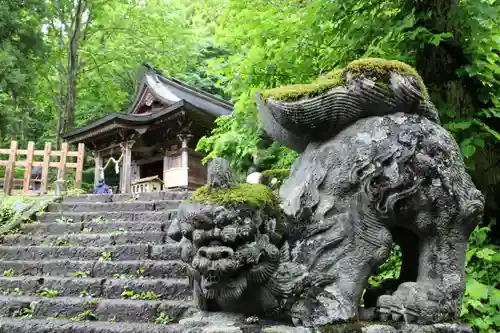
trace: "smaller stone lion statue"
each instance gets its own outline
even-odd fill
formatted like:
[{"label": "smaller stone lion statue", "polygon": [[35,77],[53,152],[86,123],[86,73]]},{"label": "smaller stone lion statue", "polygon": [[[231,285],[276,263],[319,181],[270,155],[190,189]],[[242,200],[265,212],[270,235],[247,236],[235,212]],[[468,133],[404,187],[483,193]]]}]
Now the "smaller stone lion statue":
[{"label": "smaller stone lion statue", "polygon": [[191,200],[183,202],[179,208],[178,217],[171,225],[168,232],[169,237],[182,243],[182,260],[187,264],[196,304],[201,310],[237,312],[251,316],[258,315],[265,315],[278,318],[286,316],[286,308],[290,300],[301,292],[308,273],[304,268],[291,262],[289,246],[287,239],[287,222],[283,219],[276,194],[267,186],[260,184],[234,184],[228,164],[224,159],[216,158],[209,163],[209,184],[196,191]]}]

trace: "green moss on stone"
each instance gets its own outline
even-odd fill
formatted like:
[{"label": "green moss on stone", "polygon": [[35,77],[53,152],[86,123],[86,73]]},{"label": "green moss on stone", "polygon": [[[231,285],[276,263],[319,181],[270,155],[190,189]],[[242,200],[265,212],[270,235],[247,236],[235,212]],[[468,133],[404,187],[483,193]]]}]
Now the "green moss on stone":
[{"label": "green moss on stone", "polygon": [[340,69],[336,69],[308,84],[301,84],[289,85],[263,91],[261,95],[264,101],[270,98],[279,101],[287,102],[296,101],[303,98],[311,98],[320,95],[333,88],[343,86],[347,75],[350,74],[355,76],[362,75],[368,75],[377,78],[379,84],[386,85],[389,81],[390,73],[398,73],[405,76],[412,76],[417,78],[423,95],[427,97],[428,93],[422,79],[416,70],[407,64],[394,60],[389,60],[378,58],[366,58],[353,61],[344,68]]},{"label": "green moss on stone", "polygon": [[310,98],[318,96],[331,89],[337,87],[344,85],[345,81],[342,76],[343,70],[334,70],[328,74],[317,79],[311,83],[307,84],[303,84],[289,85],[267,90],[262,92],[262,98],[265,100],[270,98],[281,101],[294,101],[303,98]]},{"label": "green moss on stone", "polygon": [[389,73],[397,73],[404,76],[413,76],[418,80],[422,93],[427,97],[427,89],[421,77],[415,69],[409,65],[400,61],[394,60],[389,60],[378,58],[365,58],[363,59],[355,60],[348,64],[345,69],[345,73],[349,73],[355,75],[359,75],[366,74],[371,75],[383,82],[389,82]]},{"label": "green moss on stone", "polygon": [[288,169],[269,169],[271,170],[266,170],[262,172],[262,176],[263,175],[265,179],[272,180],[270,179],[276,178],[281,181],[289,177],[290,175],[290,170]]},{"label": "green moss on stone", "polygon": [[270,188],[261,184],[242,184],[231,188],[223,189],[212,189],[207,185],[201,187],[194,192],[191,199],[193,202],[219,204],[220,205],[238,205],[243,204],[258,208],[278,206],[279,200]]}]

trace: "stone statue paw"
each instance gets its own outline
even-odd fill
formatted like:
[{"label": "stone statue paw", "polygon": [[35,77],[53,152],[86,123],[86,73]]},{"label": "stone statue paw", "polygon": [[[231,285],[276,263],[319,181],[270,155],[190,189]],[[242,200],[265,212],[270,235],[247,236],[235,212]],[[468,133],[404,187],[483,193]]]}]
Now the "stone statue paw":
[{"label": "stone statue paw", "polygon": [[455,318],[457,312],[460,308],[460,306],[453,296],[453,292],[449,293],[437,283],[429,283],[407,282],[400,285],[396,291],[391,295],[383,295],[378,298],[377,305],[377,311],[379,316],[382,321],[404,321],[407,323],[428,324],[447,321]]}]

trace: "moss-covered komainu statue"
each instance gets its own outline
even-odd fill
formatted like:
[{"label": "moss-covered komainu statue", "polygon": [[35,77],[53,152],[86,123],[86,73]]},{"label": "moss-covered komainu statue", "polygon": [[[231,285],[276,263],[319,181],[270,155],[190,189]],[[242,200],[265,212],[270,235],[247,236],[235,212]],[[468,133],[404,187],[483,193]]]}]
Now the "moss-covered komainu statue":
[{"label": "moss-covered komainu statue", "polygon": [[[295,323],[310,327],[358,319],[360,301],[369,277],[388,258],[393,241],[399,244],[403,253],[403,262],[399,279],[385,282],[381,288],[365,290],[364,307],[376,309],[377,319],[422,324],[452,321],[458,316],[465,287],[464,270],[467,241],[470,233],[482,218],[484,199],[465,170],[459,147],[449,133],[442,127],[419,76],[409,66],[393,61],[371,59],[356,62],[310,85],[286,87],[263,92],[258,101],[264,129],[274,139],[301,153],[279,191],[280,210],[276,209],[278,200],[266,188],[243,185],[222,186],[218,178],[230,181],[231,177],[216,177],[181,208],[180,219],[172,228],[171,236],[189,245],[183,254],[192,267],[196,294],[202,296],[202,308],[238,311],[257,304],[265,304],[265,313],[282,312]],[[222,166],[213,170],[227,169],[227,163],[214,161]]]},{"label": "moss-covered komainu statue", "polygon": [[261,184],[234,184],[228,163],[223,159],[216,158],[209,163],[208,172],[208,184],[195,192],[191,200],[182,203],[179,209],[178,217],[169,228],[169,237],[182,243],[182,260],[187,264],[197,306],[202,310],[238,312],[250,315],[266,315],[274,317],[282,317],[286,315],[287,302],[302,290],[307,271],[298,265],[291,263],[289,247],[287,240],[288,227],[279,206],[279,200],[270,188]]}]

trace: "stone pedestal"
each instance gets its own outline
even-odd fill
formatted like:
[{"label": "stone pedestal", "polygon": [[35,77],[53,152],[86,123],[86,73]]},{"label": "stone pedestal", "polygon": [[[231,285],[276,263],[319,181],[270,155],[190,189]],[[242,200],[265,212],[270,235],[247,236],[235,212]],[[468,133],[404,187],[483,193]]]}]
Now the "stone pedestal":
[{"label": "stone pedestal", "polygon": [[430,325],[418,325],[399,323],[375,323],[363,322],[331,325],[315,328],[294,327],[275,322],[260,320],[257,318],[246,318],[237,314],[223,313],[213,312],[215,313],[200,312],[189,318],[182,319],[179,323],[183,328],[183,333],[473,333],[472,329],[465,325],[453,323],[445,323]]}]

